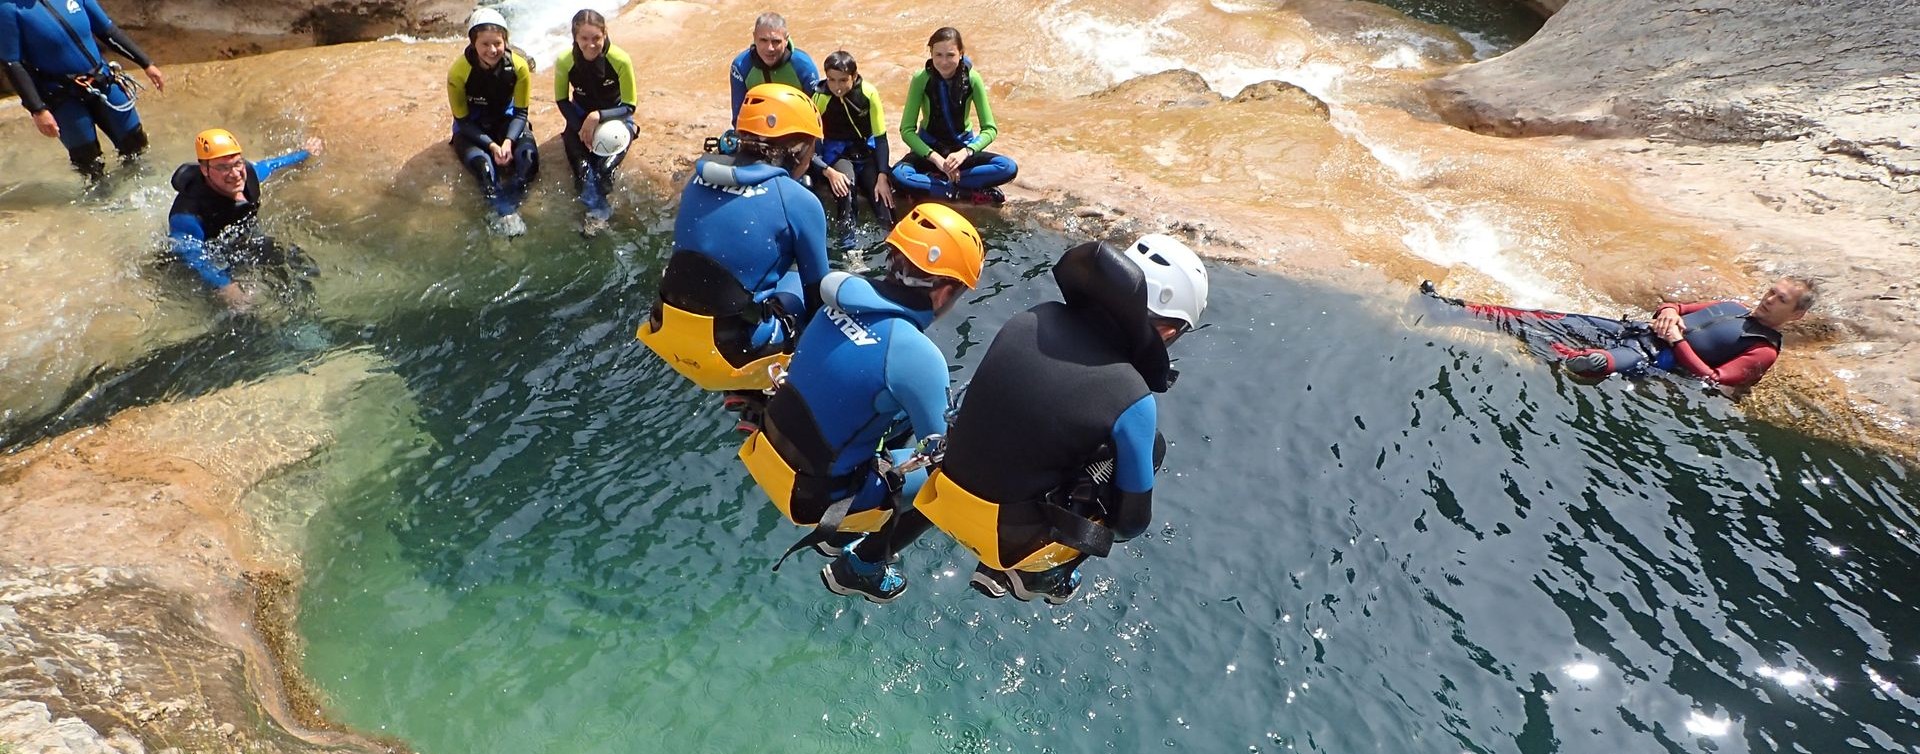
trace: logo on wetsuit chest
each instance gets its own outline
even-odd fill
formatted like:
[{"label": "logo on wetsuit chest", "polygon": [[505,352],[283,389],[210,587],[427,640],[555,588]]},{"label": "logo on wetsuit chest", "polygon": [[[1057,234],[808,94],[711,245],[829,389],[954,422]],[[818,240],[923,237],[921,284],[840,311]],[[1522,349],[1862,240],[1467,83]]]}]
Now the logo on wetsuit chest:
[{"label": "logo on wetsuit chest", "polygon": [[81,6],[77,0],[69,0],[66,4],[67,11],[72,14],[76,14],[81,12]]},{"label": "logo on wetsuit chest", "polygon": [[835,307],[823,307],[827,317],[845,335],[856,345],[875,345],[880,342],[870,334],[867,329],[843,311]]}]

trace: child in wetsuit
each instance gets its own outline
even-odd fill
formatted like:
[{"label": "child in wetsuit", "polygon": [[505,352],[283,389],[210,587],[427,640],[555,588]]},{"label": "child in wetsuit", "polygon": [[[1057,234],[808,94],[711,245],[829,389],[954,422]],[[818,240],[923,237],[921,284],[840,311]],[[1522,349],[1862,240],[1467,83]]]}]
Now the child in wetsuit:
[{"label": "child in wetsuit", "polygon": [[538,172],[538,150],[528,120],[532,66],[520,53],[508,47],[508,33],[503,15],[484,7],[472,13],[468,31],[469,44],[448,73],[448,94],[453,117],[451,146],[478,183],[495,214],[491,229],[502,236],[518,236],[527,229],[518,212],[527,188]]},{"label": "child in wetsuit", "polygon": [[607,196],[618,165],[624,160],[632,137],[638,132],[633,119],[636,106],[636,82],[631,60],[626,52],[609,41],[605,16],[591,9],[582,9],[572,18],[573,47],[558,58],[555,74],[555,99],[567,125],[560,135],[586,215],[580,232],[591,238],[607,228],[612,211]]},{"label": "child in wetsuit", "polygon": [[[893,168],[892,177],[904,188],[936,198],[995,205],[1004,202],[1004,196],[997,187],[1014,179],[1018,168],[1011,158],[983,151],[997,137],[997,126],[988,101],[987,86],[966,55],[959,30],[943,26],[928,39],[929,58],[924,69],[912,77],[902,115],[902,137],[912,152]],[[969,105],[978,119],[978,132],[970,129]]]},{"label": "child in wetsuit", "polygon": [[814,105],[821,114],[824,136],[815,152],[810,172],[815,188],[826,187],[834,197],[836,246],[846,248],[852,246],[852,229],[856,219],[856,199],[865,198],[876,222],[883,228],[892,228],[893,189],[887,171],[890,151],[881,100],[876,89],[860,77],[855,59],[848,51],[836,51],[825,59],[825,87],[813,96]]}]

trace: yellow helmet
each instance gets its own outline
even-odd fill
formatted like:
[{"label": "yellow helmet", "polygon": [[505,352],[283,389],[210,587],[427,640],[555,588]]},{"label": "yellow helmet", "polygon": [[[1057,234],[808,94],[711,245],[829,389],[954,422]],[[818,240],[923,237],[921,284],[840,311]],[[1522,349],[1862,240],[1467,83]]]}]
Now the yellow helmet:
[{"label": "yellow helmet", "polygon": [[735,126],[737,131],[769,138],[805,133],[817,139],[824,137],[821,119],[810,98],[798,89],[785,84],[768,83],[755,86],[746,93]]},{"label": "yellow helmet", "polygon": [[215,128],[202,131],[196,136],[195,145],[197,160],[205,161],[242,153],[242,148],[237,138],[230,132],[224,129]]},{"label": "yellow helmet", "polygon": [[923,272],[956,280],[971,288],[978,285],[984,261],[984,245],[978,232],[966,218],[948,206],[932,203],[921,203],[893,227],[886,241]]}]

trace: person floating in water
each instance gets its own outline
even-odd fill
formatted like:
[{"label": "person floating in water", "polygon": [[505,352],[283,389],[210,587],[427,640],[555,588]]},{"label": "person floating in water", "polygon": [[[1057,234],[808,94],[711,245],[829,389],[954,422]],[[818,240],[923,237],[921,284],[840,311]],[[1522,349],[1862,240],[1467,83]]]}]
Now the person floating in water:
[{"label": "person floating in water", "polygon": [[311,278],[318,269],[297,246],[282,245],[259,230],[258,214],[262,204],[261,184],[280,171],[301,164],[311,156],[320,155],[323,144],[319,138],[308,138],[301,150],[255,162],[246,161],[240,141],[229,131],[216,128],[200,132],[195,138],[196,163],[183,164],[173,173],[172,184],[178,193],[169,212],[169,258],[191,270],[227,307],[242,311],[251,304],[251,296],[232,280],[232,272],[237,268],[257,267]]},{"label": "person floating in water", "polygon": [[135,106],[135,81],[119,71],[119,64],[104,61],[100,42],[134,62],[157,91],[165,91],[163,71],[121,30],[115,26],[95,0],[0,0],[0,64],[42,136],[60,139],[74,168],[90,181],[104,177],[105,167],[96,130],[105,132],[123,159],[135,158],[148,147],[148,139]]},{"label": "person floating in water", "polygon": [[892,601],[905,590],[905,581],[892,558],[863,558],[849,554],[858,532],[872,532],[916,493],[927,472],[906,463],[916,453],[906,447],[916,437],[936,454],[948,407],[948,367],[943,353],[923,332],[979,284],[985,249],[973,224],[950,208],[929,203],[913,209],[888,235],[885,279],[871,280],[845,272],[830,273],[821,285],[823,305],[803,332],[784,380],[767,405],[763,425],[742,446],[738,455],[767,496],[790,521],[815,529],[787,552],[815,546],[843,557],[822,574],[827,587],[838,594],[858,593],[877,604]]},{"label": "person floating in water", "polygon": [[509,33],[503,15],[489,8],[480,8],[471,15],[468,28],[469,44],[450,69],[446,85],[453,118],[451,146],[467,170],[472,173],[495,215],[489,227],[503,236],[519,236],[527,229],[518,211],[527,189],[538,173],[538,149],[528,119],[533,66],[518,52],[509,48]]},{"label": "person floating in water", "polygon": [[852,246],[852,231],[856,218],[855,201],[865,198],[876,221],[883,227],[892,227],[894,199],[888,169],[891,159],[882,102],[876,88],[862,79],[853,55],[843,50],[832,53],[825,59],[825,89],[814,95],[814,102],[822,117],[824,136],[817,150],[810,175],[816,188],[824,187],[836,198],[834,220],[842,249]]},{"label": "person floating in water", "polygon": [[1082,582],[1079,567],[1089,556],[1107,556],[1113,543],[1141,536],[1150,524],[1154,474],[1165,451],[1158,430],[1158,399],[1175,381],[1167,348],[1196,325],[1206,305],[1209,278],[1198,256],[1176,239],[1156,234],[1144,236],[1123,251],[1098,242],[1069,249],[1052,270],[1065,302],[1044,303],[1010,319],[997,333],[972,378],[938,464],[911,505],[828,567],[835,578],[857,578],[937,526],[981,558],[969,583],[984,595],[1065,604]]},{"label": "person floating in water", "polygon": [[1746,387],[1758,382],[1777,360],[1783,345],[1780,328],[1805,316],[1818,298],[1816,282],[1808,278],[1788,275],[1775,281],[1751,308],[1735,300],[1660,304],[1651,323],[1589,315],[1513,308],[1438,296],[1432,281],[1422,282],[1421,291],[1531,340],[1544,339],[1568,370],[1581,378],[1597,380],[1616,374],[1638,380],[1657,370],[1687,374],[1729,387]]},{"label": "person floating in water", "polygon": [[708,154],[699,159],[681,197],[673,234],[674,251],[669,257],[656,303],[635,335],[675,370],[706,390],[730,392],[725,404],[731,410],[750,410],[773,381],[768,368],[785,361],[800,323],[819,307],[819,284],[828,271],[826,218],[819,199],[796,180],[809,166],[822,126],[809,96],[785,84],[761,84],[746,95],[737,121],[738,147],[734,154]]},{"label": "person floating in water", "polygon": [[730,67],[730,107],[733,120],[737,121],[747,93],[756,86],[771,83],[784,84],[809,94],[819,90],[820,75],[813,59],[806,53],[790,45],[787,22],[780,14],[768,12],[756,17],[753,32],[753,44],[734,59]]},{"label": "person floating in water", "polygon": [[[1019,169],[1011,158],[983,151],[996,140],[998,129],[988,98],[987,86],[965,53],[964,42],[958,29],[942,26],[928,40],[929,57],[923,70],[916,73],[910,82],[900,124],[902,137],[911,152],[892,169],[893,179],[905,189],[939,200],[953,200],[998,205],[1006,199],[997,187],[1014,179]],[[978,120],[976,133],[970,120],[969,106]]]},{"label": "person floating in water", "polygon": [[607,228],[612,211],[607,197],[618,165],[622,162],[637,131],[633,118],[637,102],[636,81],[631,60],[626,52],[609,41],[605,17],[595,10],[583,9],[572,18],[573,47],[559,56],[555,72],[555,97],[566,124],[560,136],[586,213],[581,232],[591,238]]}]

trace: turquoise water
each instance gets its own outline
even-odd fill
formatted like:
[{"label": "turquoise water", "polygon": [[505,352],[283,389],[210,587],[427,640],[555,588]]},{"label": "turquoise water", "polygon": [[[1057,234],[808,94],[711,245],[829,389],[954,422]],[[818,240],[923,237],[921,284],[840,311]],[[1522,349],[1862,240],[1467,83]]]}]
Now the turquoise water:
[{"label": "turquoise water", "polygon": [[[1165,750],[1207,752],[1907,751],[1920,737],[1920,645],[1910,575],[1920,566],[1913,475],[1891,461],[1746,422],[1730,404],[1675,384],[1576,386],[1500,339],[1443,324],[1421,299],[1378,310],[1346,294],[1220,265],[1208,326],[1178,344],[1183,379],[1162,405],[1171,450],[1159,483],[1155,531],[1091,565],[1083,595],[1063,608],[983,599],[964,586],[972,563],[936,534],[908,553],[909,594],[884,608],[826,593],[809,554],[770,574],[771,562],[795,536],[738,470],[728,417],[631,340],[664,252],[651,237],[578,251],[580,266],[493,303],[399,316],[359,329],[418,396],[424,435],[355,437],[354,443],[392,443],[401,461],[348,493],[313,524],[300,628],[310,642],[305,666],[349,724],[402,737],[424,752],[846,751],[1083,752]],[[1053,293],[1047,265],[1070,238],[990,225],[994,256],[979,295],[934,328],[964,380],[1000,321]]]}]

